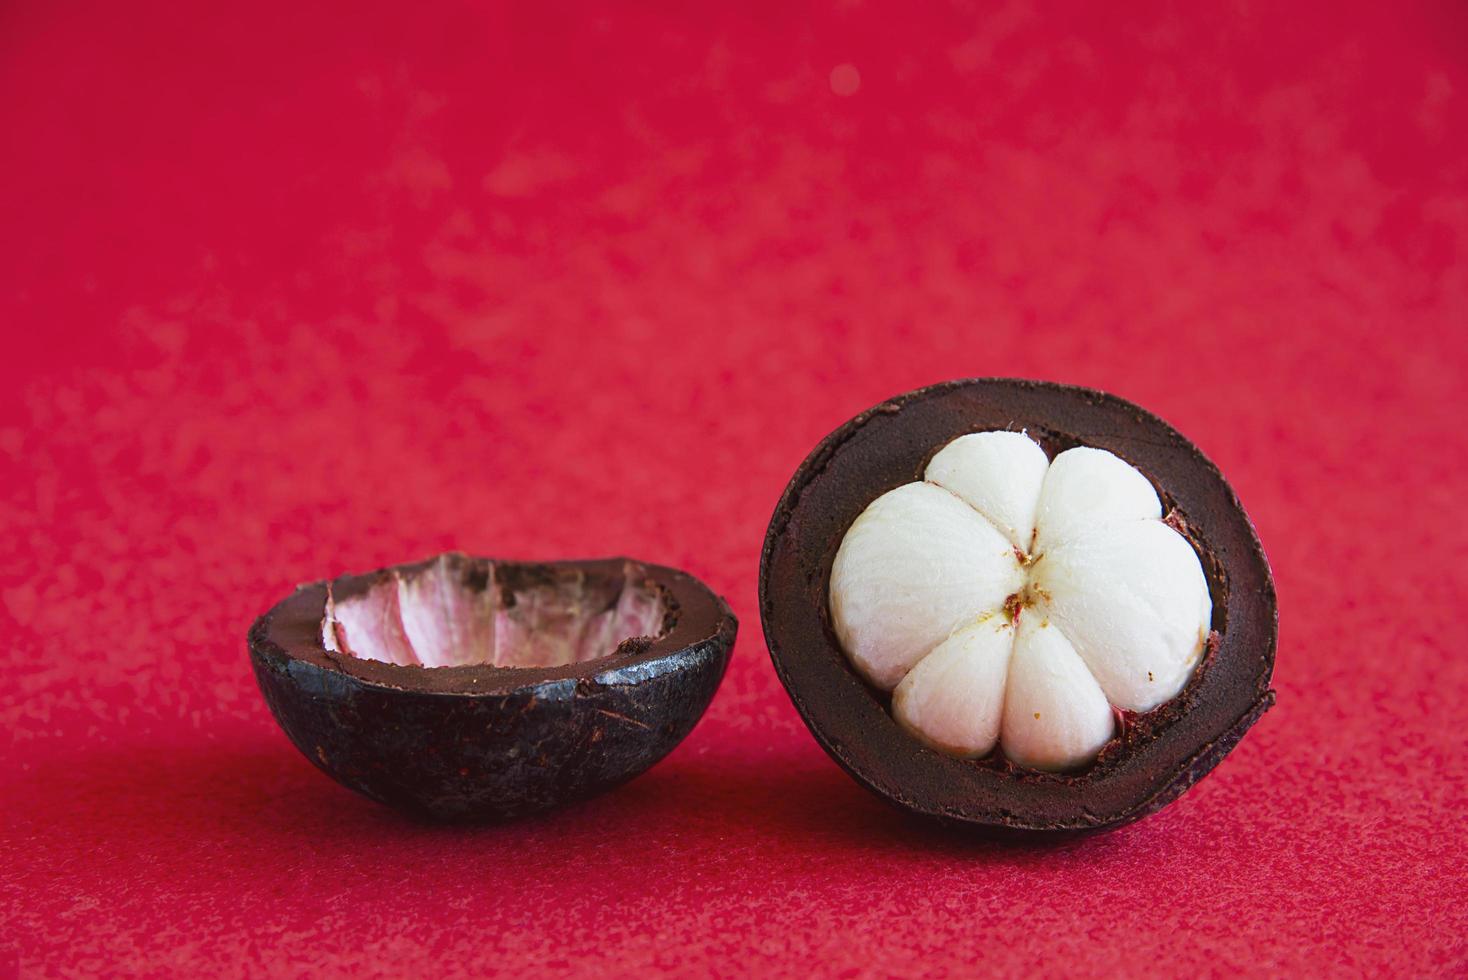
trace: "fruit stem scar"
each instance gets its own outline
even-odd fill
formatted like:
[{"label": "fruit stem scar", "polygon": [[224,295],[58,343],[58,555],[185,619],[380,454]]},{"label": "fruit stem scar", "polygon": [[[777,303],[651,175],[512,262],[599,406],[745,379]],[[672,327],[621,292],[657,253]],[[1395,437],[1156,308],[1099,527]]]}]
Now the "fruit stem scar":
[{"label": "fruit stem scar", "polygon": [[1022,609],[1026,603],[1023,600],[1020,593],[1014,593],[1007,597],[1004,602],[1003,609],[1006,622],[1013,623],[1017,622]]}]

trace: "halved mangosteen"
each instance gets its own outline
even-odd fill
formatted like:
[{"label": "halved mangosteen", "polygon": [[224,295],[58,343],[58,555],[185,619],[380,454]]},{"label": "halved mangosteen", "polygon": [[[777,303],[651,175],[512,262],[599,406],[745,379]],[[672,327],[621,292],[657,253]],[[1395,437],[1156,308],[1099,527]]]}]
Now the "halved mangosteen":
[{"label": "halved mangosteen", "polygon": [[678,570],[621,559],[530,564],[446,554],[431,560],[304,585],[257,620],[248,635],[255,674],[270,709],[291,740],[312,762],[343,785],[402,810],[433,819],[499,821],[539,812],[602,792],[647,770],[687,735],[710,702],[726,668],[738,625],[727,604],[694,577]]},{"label": "halved mangosteen", "polygon": [[1073,386],[1008,379],[980,379],[935,385],[894,398],[850,420],[822,441],[797,470],[774,513],[763,550],[760,589],[762,623],[776,670],[804,721],[827,752],[863,786],[907,810],[997,836],[1059,836],[1111,829],[1159,810],[1210,771],[1275,700],[1271,685],[1278,616],[1271,573],[1252,524],[1216,466],[1160,418],[1115,396]]}]

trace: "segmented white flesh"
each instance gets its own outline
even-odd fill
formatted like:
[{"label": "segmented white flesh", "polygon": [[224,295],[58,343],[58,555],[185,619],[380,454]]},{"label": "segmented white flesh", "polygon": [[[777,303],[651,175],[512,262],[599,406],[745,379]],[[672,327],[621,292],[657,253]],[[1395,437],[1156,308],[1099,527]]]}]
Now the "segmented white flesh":
[{"label": "segmented white flesh", "polygon": [[836,634],[855,667],[875,686],[890,691],[919,659],[960,627],[997,608],[1023,583],[1023,575],[1011,544],[978,512],[948,491],[925,482],[903,485],[877,498],[852,525],[835,556],[831,577],[831,611]]},{"label": "segmented white flesh", "polygon": [[999,738],[1005,680],[1014,639],[1014,630],[1002,616],[993,616],[960,630],[918,662],[895,689],[892,704],[895,718],[923,741],[952,755],[981,756],[991,751]]},{"label": "segmented white flesh", "polygon": [[1071,644],[1055,624],[1036,615],[1020,615],[1005,693],[1001,735],[1006,755],[1017,764],[1043,770],[1065,770],[1080,760],[1092,760],[1114,733],[1114,717],[1105,695]]},{"label": "segmented white flesh", "polygon": [[1040,493],[1050,462],[1042,449],[1023,433],[996,431],[965,435],[948,444],[929,462],[924,479],[952,491],[990,521],[1015,546],[1026,552],[1031,548]]},{"label": "segmented white flesh", "polygon": [[1212,605],[1201,564],[1191,546],[1174,529],[1158,520],[1109,525],[1075,538],[1045,554],[1032,570],[1032,579],[1048,597],[1049,616],[1063,628],[1114,706],[1133,711],[1148,711],[1169,700],[1181,690],[1197,664],[1206,642]]},{"label": "segmented white flesh", "polygon": [[1153,487],[1140,472],[1110,452],[1079,446],[1061,453],[1050,463],[1038,501],[1036,523],[1037,530],[1033,553],[1041,554],[1082,534],[1110,524],[1140,520],[1158,520],[1163,516],[1160,501]]},{"label": "segmented white flesh", "polygon": [[1148,711],[1175,697],[1190,679],[1206,645],[1213,607],[1202,565],[1191,545],[1166,522],[1157,492],[1140,472],[1109,451],[1079,446],[1048,460],[1040,446],[1021,432],[967,434],[942,447],[925,470],[925,481],[900,486],[873,501],[851,526],[838,548],[830,581],[830,607],[837,637],[850,662],[874,687],[894,691],[893,716],[914,735],[939,750],[961,756],[983,755],[998,745],[1020,765],[1059,771],[1091,762],[1114,733],[1114,708]]}]

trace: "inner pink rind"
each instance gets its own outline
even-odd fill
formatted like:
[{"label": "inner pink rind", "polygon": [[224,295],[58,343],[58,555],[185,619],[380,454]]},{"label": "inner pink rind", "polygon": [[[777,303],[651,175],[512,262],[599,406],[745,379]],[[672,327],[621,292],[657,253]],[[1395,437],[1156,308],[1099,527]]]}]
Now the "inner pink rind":
[{"label": "inner pink rind", "polygon": [[393,569],[346,597],[329,590],[323,614],[322,641],[326,649],[362,659],[408,666],[438,667],[480,665],[508,667],[552,667],[593,660],[612,654],[628,638],[662,636],[670,608],[661,590],[650,582],[643,567],[627,561],[618,574],[590,574],[576,567],[502,565],[446,554],[424,566],[404,571]]}]

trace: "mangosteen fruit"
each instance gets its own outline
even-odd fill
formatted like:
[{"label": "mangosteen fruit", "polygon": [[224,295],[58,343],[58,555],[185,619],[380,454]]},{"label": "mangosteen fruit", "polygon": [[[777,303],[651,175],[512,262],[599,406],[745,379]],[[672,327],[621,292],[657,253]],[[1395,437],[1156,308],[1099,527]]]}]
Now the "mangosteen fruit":
[{"label": "mangosteen fruit", "polygon": [[940,384],[901,395],[855,417],[824,439],[799,467],[777,506],[764,543],[760,584],[761,617],[774,666],[803,720],[831,757],[867,789],[908,810],[996,836],[1064,836],[1114,828],[1161,809],[1210,771],[1275,701],[1270,685],[1278,632],[1272,576],[1254,528],[1222,474],[1198,449],[1159,417],[1113,395],[1068,385],[1009,379],[979,379]]},{"label": "mangosteen fruit", "polygon": [[415,815],[441,820],[500,821],[542,811],[602,792],[645,771],[685,738],[708,705],[726,669],[738,624],[726,603],[695,578],[678,570],[621,559],[535,563],[506,562],[451,553],[426,561],[304,585],[259,618],[249,631],[248,643],[255,675],[271,711],[290,739],[310,761],[346,787]]}]

